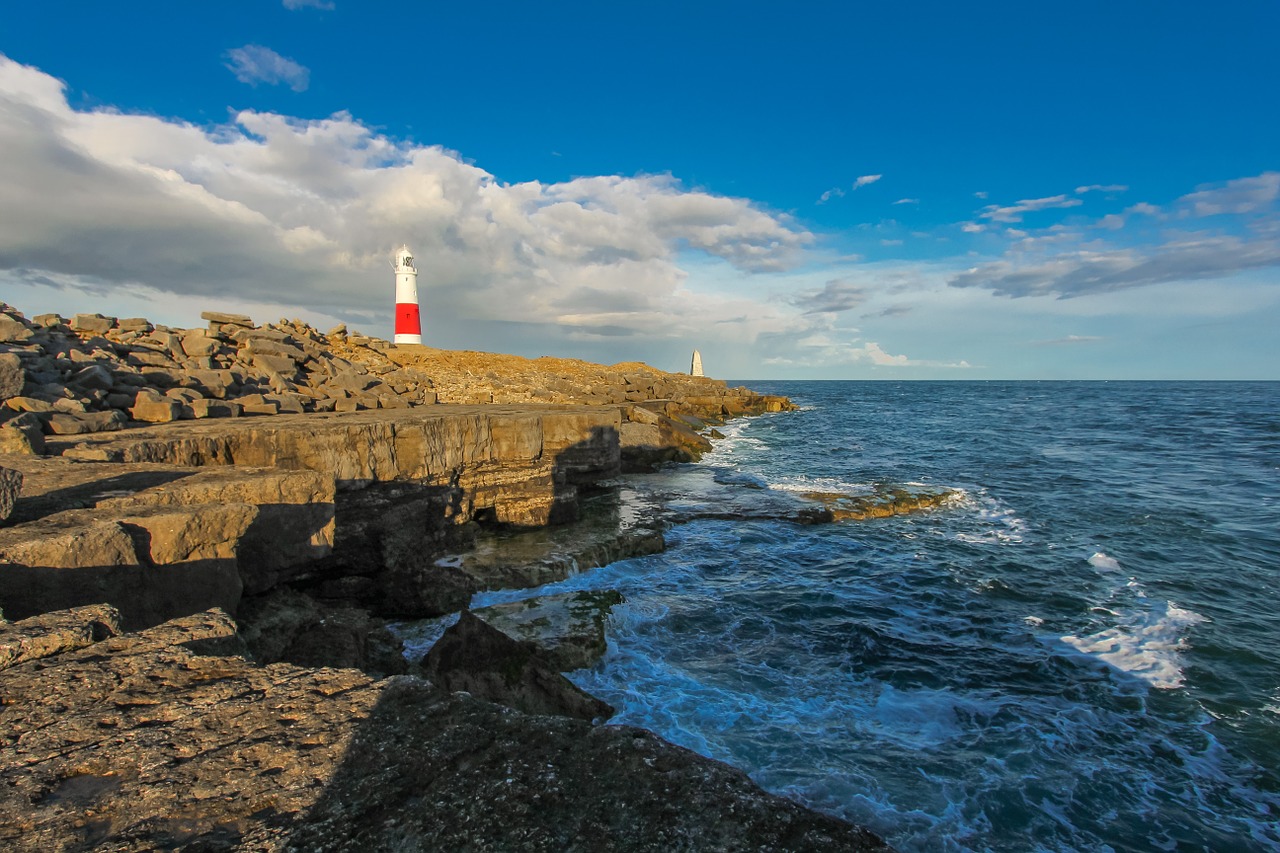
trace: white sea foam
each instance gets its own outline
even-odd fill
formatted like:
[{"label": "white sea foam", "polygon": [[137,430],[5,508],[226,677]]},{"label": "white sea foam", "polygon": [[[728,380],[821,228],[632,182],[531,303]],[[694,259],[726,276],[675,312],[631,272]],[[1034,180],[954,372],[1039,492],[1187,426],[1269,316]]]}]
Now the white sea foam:
[{"label": "white sea foam", "polygon": [[1099,551],[1088,558],[1088,563],[1101,571],[1120,571],[1121,567],[1117,560],[1103,552]]},{"label": "white sea foam", "polygon": [[1041,617],[1031,615],[1023,617],[1023,621],[1030,625],[1037,627],[1043,625],[1044,621]]},{"label": "white sea foam", "polygon": [[1180,652],[1189,648],[1184,635],[1193,626],[1208,620],[1193,611],[1177,607],[1173,602],[1166,602],[1141,613],[1135,614],[1120,625],[1083,637],[1064,635],[1061,640],[1083,653],[1101,660],[1114,667],[1144,680],[1157,688],[1170,689],[1180,687],[1183,682]]}]

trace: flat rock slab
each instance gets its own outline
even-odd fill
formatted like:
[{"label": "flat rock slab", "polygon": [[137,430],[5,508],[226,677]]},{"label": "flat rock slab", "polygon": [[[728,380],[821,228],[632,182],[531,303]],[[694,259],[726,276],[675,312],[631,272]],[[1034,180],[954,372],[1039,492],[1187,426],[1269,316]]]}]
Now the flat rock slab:
[{"label": "flat rock slab", "polygon": [[[330,554],[334,542],[335,490],[334,478],[315,471],[223,466],[208,468],[147,463],[86,462],[72,459],[9,455],[0,458],[0,463],[20,471],[25,485],[8,524],[16,537],[25,529],[29,538],[43,535],[38,522],[68,511],[97,510],[89,521],[97,522],[125,516],[141,507],[171,507],[193,512],[206,505],[216,515],[225,504],[248,504],[257,511],[234,545],[242,587],[252,594],[288,580],[313,561]],[[51,610],[86,602],[80,590],[68,589],[67,599],[43,601],[39,606]],[[195,610],[228,604],[220,600],[206,602]],[[0,585],[0,606],[6,599],[4,588]],[[101,600],[115,601],[115,594]]]},{"label": "flat rock slab", "polygon": [[528,648],[561,672],[593,666],[606,652],[605,622],[612,607],[624,602],[623,596],[615,590],[573,592],[535,597],[520,601],[489,606],[470,611],[476,616]]},{"label": "flat rock slab", "polygon": [[473,579],[477,590],[528,588],[562,580],[576,573],[622,560],[661,552],[665,548],[660,508],[644,495],[623,487],[582,500],[579,520],[574,525],[519,531],[497,531],[477,538],[472,548],[462,553],[441,558],[438,564],[458,569]]},{"label": "flat rock slab", "polygon": [[241,658],[199,656],[189,646],[231,636],[232,620],[215,612],[179,619],[138,634],[108,638],[89,647],[7,668],[0,711],[0,848],[15,851],[155,850],[247,851],[496,850],[565,851],[775,850],[876,851],[888,849],[869,832],[762,791],[742,773],[630,727],[595,727],[578,720],[522,714],[406,676],[376,681],[356,671],[255,665]]}]

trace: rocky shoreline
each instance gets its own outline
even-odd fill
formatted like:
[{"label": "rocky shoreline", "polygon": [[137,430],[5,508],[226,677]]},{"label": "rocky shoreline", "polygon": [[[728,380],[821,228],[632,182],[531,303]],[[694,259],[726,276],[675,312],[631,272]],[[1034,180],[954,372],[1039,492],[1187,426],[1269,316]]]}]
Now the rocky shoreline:
[{"label": "rocky shoreline", "polygon": [[[594,725],[613,711],[559,674],[597,660],[611,597],[562,597],[465,613],[423,660],[410,662],[384,620],[464,612],[476,590],[540,585],[580,569],[662,549],[662,514],[623,521],[612,507],[619,474],[697,458],[711,446],[705,433],[728,418],[792,408],[789,401],[637,364],[613,365],[398,347],[339,328],[323,333],[295,320],[257,326],[247,317],[208,312],[208,328],[183,330],[95,315],[32,318],[0,305],[0,611],[3,743],[0,839],[7,849],[697,849],[883,849],[874,835],[760,791],[743,774],[631,728]],[[835,521],[834,508],[815,495],[811,522]],[[566,547],[551,534],[574,521],[582,534]]]}]

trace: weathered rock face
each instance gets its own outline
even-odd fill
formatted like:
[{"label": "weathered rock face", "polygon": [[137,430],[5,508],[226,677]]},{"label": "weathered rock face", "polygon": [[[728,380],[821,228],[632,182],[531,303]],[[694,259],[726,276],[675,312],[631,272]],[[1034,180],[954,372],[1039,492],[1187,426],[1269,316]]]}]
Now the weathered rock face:
[{"label": "weathered rock face", "polygon": [[[146,627],[177,615],[219,605],[233,613],[242,588],[256,593],[285,581],[331,551],[333,538],[334,488],[332,479],[315,472],[241,468],[200,469],[166,465],[89,463],[27,457],[9,457],[7,461],[26,476],[26,487],[2,536],[0,572],[0,606],[15,617],[103,600],[121,607],[131,628]],[[170,607],[162,606],[166,589],[180,591]]]},{"label": "weathered rock face", "polygon": [[559,674],[554,667],[525,646],[465,610],[455,625],[449,628],[428,653],[422,664],[424,671],[433,682],[450,691],[463,692],[532,714],[562,715],[586,720],[605,719],[613,715],[614,709],[606,703],[584,692]]},{"label": "weathered rock face", "polygon": [[[242,658],[199,656],[188,647],[231,635],[235,625],[224,615],[211,612],[12,665],[4,673],[4,701],[0,712],[0,848],[16,851],[151,850],[155,849],[343,851],[484,849],[567,850],[750,850],[887,850],[872,834],[761,791],[743,774],[635,729],[517,713],[465,695],[449,695],[418,679],[400,677],[378,682],[354,670],[309,670],[285,664],[259,667]],[[71,619],[77,625],[93,620],[87,613]]]},{"label": "weathered rock face", "polygon": [[23,478],[21,471],[0,467],[0,522],[8,519],[21,490]]},{"label": "weathered rock face", "polygon": [[554,521],[571,506],[572,484],[616,475],[620,469],[617,439],[620,416],[616,409],[571,407],[493,408],[434,407],[430,409],[283,417],[259,421],[243,420],[130,430],[118,435],[95,435],[57,441],[50,446],[68,458],[120,462],[146,462],[188,466],[229,465],[306,469],[330,474],[344,487],[399,480],[460,489],[453,518],[462,523],[483,512],[494,521],[518,525],[539,525]]},{"label": "weathered rock face", "polygon": [[516,602],[494,605],[471,611],[473,615],[517,641],[557,670],[564,672],[592,666],[603,657],[607,646],[604,624],[611,608],[624,602],[621,593],[614,590],[584,591],[535,597]]}]

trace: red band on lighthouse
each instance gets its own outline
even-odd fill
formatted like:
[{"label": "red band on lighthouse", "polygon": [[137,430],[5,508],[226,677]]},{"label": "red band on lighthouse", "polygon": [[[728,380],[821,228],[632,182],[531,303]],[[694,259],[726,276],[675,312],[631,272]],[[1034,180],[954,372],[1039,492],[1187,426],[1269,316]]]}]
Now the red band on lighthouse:
[{"label": "red band on lighthouse", "polygon": [[417,336],[420,340],[421,332],[419,305],[415,303],[397,303],[396,308],[394,331],[397,340],[403,336]]},{"label": "red band on lighthouse", "polygon": [[412,254],[405,245],[393,254],[392,260],[396,283],[394,337],[394,344],[421,344],[421,326],[417,287],[417,271]]}]

